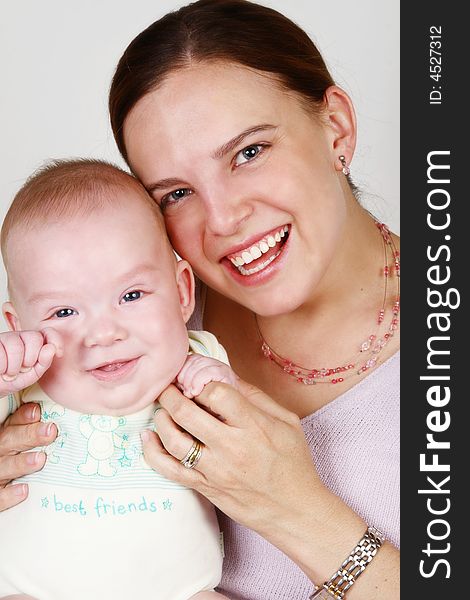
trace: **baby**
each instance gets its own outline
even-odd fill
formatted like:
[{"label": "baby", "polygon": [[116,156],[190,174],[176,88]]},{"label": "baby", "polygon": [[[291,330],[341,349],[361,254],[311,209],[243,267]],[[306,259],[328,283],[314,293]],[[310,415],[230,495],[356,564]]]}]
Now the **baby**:
[{"label": "baby", "polygon": [[[139,432],[152,426],[157,396],[174,380],[188,397],[198,395],[211,380],[237,383],[224,351],[213,335],[206,332],[188,332],[185,325],[194,308],[194,277],[186,260],[177,261],[166,236],[160,212],[135,178],[111,165],[97,160],[58,161],[36,173],[18,193],[4,221],[1,237],[10,300],[2,308],[11,331],[0,336],[0,420],[16,409],[20,402],[39,402],[42,421],[57,424],[58,437],[50,447],[36,448],[49,454],[43,471],[16,480],[29,484],[29,496],[24,502],[0,514],[0,597],[21,593],[42,600],[126,599],[151,600],[213,600],[224,597],[213,591],[220,581],[222,561],[220,536],[214,509],[201,495],[163,478],[144,462]],[[186,467],[197,467],[198,445],[188,448]],[[181,369],[193,360],[192,368]]]}]

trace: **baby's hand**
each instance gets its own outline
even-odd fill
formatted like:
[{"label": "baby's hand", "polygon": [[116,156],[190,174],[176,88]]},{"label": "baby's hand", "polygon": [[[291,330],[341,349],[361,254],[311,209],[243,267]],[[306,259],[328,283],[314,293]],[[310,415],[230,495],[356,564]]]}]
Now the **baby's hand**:
[{"label": "baby's hand", "polygon": [[19,391],[37,382],[51,365],[54,356],[62,356],[62,342],[59,334],[53,328],[47,328],[41,331],[15,331],[0,333],[0,396]]},{"label": "baby's hand", "polygon": [[176,385],[182,391],[184,395],[190,398],[197,396],[201,393],[205,385],[213,381],[226,383],[236,387],[238,378],[229,366],[215,359],[197,354],[192,354],[187,356],[186,360],[176,379]]}]

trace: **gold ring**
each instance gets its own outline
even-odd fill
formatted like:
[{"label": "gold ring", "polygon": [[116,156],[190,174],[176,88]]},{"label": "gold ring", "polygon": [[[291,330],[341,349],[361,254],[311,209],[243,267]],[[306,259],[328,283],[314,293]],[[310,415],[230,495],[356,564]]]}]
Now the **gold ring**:
[{"label": "gold ring", "polygon": [[191,447],[185,456],[180,462],[185,468],[191,469],[195,467],[198,463],[200,459],[202,454],[203,444],[198,440],[194,439],[193,443]]}]

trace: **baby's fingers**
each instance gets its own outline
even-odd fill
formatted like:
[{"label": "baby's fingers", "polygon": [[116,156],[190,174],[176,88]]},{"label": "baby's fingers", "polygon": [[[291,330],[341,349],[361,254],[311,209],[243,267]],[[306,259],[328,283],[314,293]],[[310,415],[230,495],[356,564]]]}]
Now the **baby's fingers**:
[{"label": "baby's fingers", "polygon": [[19,334],[24,346],[24,354],[22,362],[22,368],[26,369],[34,367],[38,359],[38,356],[44,344],[44,338],[41,332],[37,331],[26,331]]},{"label": "baby's fingers", "polygon": [[[222,381],[221,377],[203,376],[200,374],[209,369],[212,373],[217,368],[227,366],[213,358],[197,354],[193,354],[188,356],[183,367],[180,371],[177,377],[177,385],[187,397],[191,397],[201,392],[203,385],[215,380]],[[195,388],[193,383],[197,377],[198,383]]]},{"label": "baby's fingers", "polygon": [[19,373],[13,377],[8,377],[5,373],[2,377],[5,382],[2,387],[2,393],[9,392],[16,392],[26,388],[36,383],[44,374],[50,366],[56,353],[55,345],[47,344],[42,347],[37,358],[37,362],[31,367],[26,368],[22,367]]},{"label": "baby's fingers", "polygon": [[199,355],[191,354],[187,356],[184,364],[177,375],[176,380],[180,387],[184,387],[185,381],[189,381],[191,378],[191,374],[196,367],[202,357]]},{"label": "baby's fingers", "polygon": [[34,370],[38,379],[44,374],[51,365],[53,360],[57,353],[57,349],[55,345],[50,342],[42,347],[38,356],[37,362],[34,366]]},{"label": "baby's fingers", "polygon": [[225,365],[219,364],[206,367],[194,373],[190,384],[192,396],[198,396],[209,382],[220,382],[235,386],[236,388],[237,378],[232,369]]},{"label": "baby's fingers", "polygon": [[8,332],[2,335],[1,345],[2,345],[2,367],[1,375],[5,381],[13,380],[18,374],[22,366],[25,350],[24,344],[17,332]]},{"label": "baby's fingers", "polygon": [[0,375],[4,374],[5,373],[7,369],[8,361],[6,351],[2,343],[0,341]]},{"label": "baby's fingers", "polygon": [[63,340],[61,335],[58,331],[51,327],[46,327],[41,332],[44,338],[46,344],[52,344],[55,346],[56,350],[55,354],[58,358],[62,358],[64,349]]}]

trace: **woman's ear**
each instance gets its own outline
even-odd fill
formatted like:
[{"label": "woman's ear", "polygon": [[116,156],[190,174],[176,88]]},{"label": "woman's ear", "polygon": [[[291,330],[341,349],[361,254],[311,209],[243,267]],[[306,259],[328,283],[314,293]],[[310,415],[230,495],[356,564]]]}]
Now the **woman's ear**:
[{"label": "woman's ear", "polygon": [[182,259],[177,261],[176,270],[176,280],[179,296],[180,306],[185,324],[189,319],[194,311],[195,303],[195,282],[193,272],[191,267],[187,261]]},{"label": "woman's ear", "polygon": [[326,115],[332,134],[332,149],[335,159],[335,168],[339,171],[344,166],[339,159],[339,156],[344,156],[345,163],[348,165],[351,163],[355,148],[356,142],[356,118],[354,108],[351,100],[347,94],[340,88],[336,86],[330,86],[325,92],[324,96],[326,109]]},{"label": "woman's ear", "polygon": [[11,331],[17,331],[21,330],[21,325],[16,311],[14,307],[11,302],[5,302],[2,307],[3,314],[8,326]]}]

